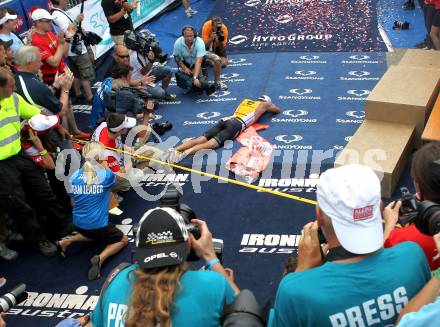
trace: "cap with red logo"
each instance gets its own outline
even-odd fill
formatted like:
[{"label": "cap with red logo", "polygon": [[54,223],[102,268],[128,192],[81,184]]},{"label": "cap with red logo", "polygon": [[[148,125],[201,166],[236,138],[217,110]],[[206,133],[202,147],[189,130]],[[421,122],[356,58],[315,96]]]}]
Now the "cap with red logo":
[{"label": "cap with red logo", "polygon": [[356,164],[330,169],[323,173],[320,178],[317,187],[317,201],[320,208],[331,220],[337,237],[343,248],[350,252],[357,254],[364,254],[373,252],[379,249],[383,246],[383,232],[381,214],[381,192],[379,179],[371,168]]}]

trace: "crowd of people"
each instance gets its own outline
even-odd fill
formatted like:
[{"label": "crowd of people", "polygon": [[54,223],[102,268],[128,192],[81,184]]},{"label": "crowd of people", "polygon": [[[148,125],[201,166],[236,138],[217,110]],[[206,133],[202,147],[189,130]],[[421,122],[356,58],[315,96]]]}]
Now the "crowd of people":
[{"label": "crowd of people", "polygon": [[[211,92],[228,88],[220,78],[222,69],[228,65],[226,49],[228,30],[218,15],[206,21],[199,35],[194,27],[186,25],[175,43],[173,53],[178,69],[163,64],[154,49],[138,52],[129,49],[124,40],[126,30],[134,30],[129,13],[136,8],[136,3],[103,0],[102,5],[115,46],[112,63],[104,76],[112,81],[103,100],[107,108],[91,134],[78,127],[72,107],[73,102],[91,104],[95,101],[91,85],[96,77],[93,60],[87,45],[77,36],[84,13],[72,18],[65,10],[67,0],[52,0],[53,10],[35,9],[31,15],[33,26],[24,42],[14,32],[16,13],[9,9],[0,9],[0,257],[4,260],[16,260],[19,254],[6,245],[12,241],[24,241],[45,256],[66,256],[72,243],[96,241],[103,245],[102,251],[90,257],[87,279],[101,279],[101,268],[107,259],[128,246],[128,238],[110,221],[109,210],[123,200],[123,195],[138,177],[135,168],[154,167],[153,162],[128,158],[121,151],[175,163],[201,150],[216,149],[258,120],[266,111],[275,114],[281,111],[268,96],[243,100],[232,115],[222,119],[202,136],[187,141],[166,153],[147,143],[154,129],[150,126],[158,100],[174,102],[177,96],[168,92],[172,74],[185,93]],[[373,170],[359,164],[330,169],[322,174],[317,185],[316,219],[304,226],[296,258],[288,261],[270,313],[260,319],[270,326],[368,326],[372,325],[435,326],[440,312],[440,209],[440,142],[424,145],[414,154],[411,170],[420,210],[409,223],[399,227],[402,203],[397,199],[384,207],[381,200],[380,182]],[[157,207],[144,213],[134,234],[133,264],[119,265],[106,280],[98,302],[91,315],[63,322],[84,326],[219,326],[223,320],[224,308],[234,303],[241,293],[232,269],[224,267],[215,250],[211,233],[206,223],[194,217],[190,222],[174,207]],[[75,171],[65,179],[65,167],[54,164],[67,148],[77,150],[82,158],[71,158],[71,167],[78,163]],[[201,270],[195,270],[188,259],[194,255],[205,263]],[[184,4],[188,18],[195,14],[187,0]],[[214,81],[208,81],[206,70],[213,67]],[[132,138],[132,144],[123,143],[123,137]],[[71,140],[88,140],[84,146]],[[0,287],[7,282],[5,276],[0,278]],[[318,238],[321,230],[325,240]],[[5,323],[0,315],[0,326]]]},{"label": "crowd of people", "polygon": [[[423,17],[424,22],[426,30],[426,34],[424,40],[416,44],[415,47],[428,50],[440,50],[440,1],[436,0],[418,0],[418,3],[422,11]],[[409,0],[404,3],[403,7],[407,10],[411,10],[415,9],[415,0]]]}]

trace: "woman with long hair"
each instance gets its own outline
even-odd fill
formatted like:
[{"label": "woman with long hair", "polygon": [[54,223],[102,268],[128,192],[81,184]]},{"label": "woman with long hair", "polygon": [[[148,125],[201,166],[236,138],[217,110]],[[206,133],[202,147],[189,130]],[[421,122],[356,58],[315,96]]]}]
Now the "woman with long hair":
[{"label": "woman with long hair", "polygon": [[94,256],[90,259],[91,265],[87,276],[90,280],[100,278],[100,267],[106,259],[122,250],[128,243],[128,238],[108,220],[108,214],[111,189],[116,181],[115,175],[111,170],[107,169],[105,158],[103,145],[98,142],[90,142],[84,146],[82,153],[84,162],[81,168],[73,174],[69,180],[70,188],[69,193],[72,197],[73,209],[73,223],[75,228],[78,233],[70,237],[59,240],[57,244],[62,257],[65,257],[66,250],[73,242],[96,241],[107,245],[100,254]]},{"label": "woman with long hair", "polygon": [[[182,216],[174,209],[162,207],[149,210],[142,217],[135,235],[134,259],[138,262],[119,271],[107,288],[102,291],[99,301],[90,317],[93,326],[159,327],[202,326],[220,326],[224,305],[233,301],[239,290],[216,256],[212,241],[212,236],[205,222],[197,219],[190,220],[200,229],[200,238],[196,239],[187,229]],[[193,270],[187,262],[191,249],[206,263],[203,270]]]}]

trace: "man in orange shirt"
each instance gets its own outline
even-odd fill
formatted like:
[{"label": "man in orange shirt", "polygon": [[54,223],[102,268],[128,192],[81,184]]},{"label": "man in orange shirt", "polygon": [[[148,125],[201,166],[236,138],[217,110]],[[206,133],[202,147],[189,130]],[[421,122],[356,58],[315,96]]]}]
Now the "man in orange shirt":
[{"label": "man in orange shirt", "polygon": [[208,53],[205,57],[205,59],[209,65],[214,67],[214,73],[215,71],[215,62],[221,61],[221,67],[226,67],[228,63],[228,59],[226,55],[226,45],[228,42],[228,29],[219,16],[214,16],[213,18],[207,21],[203,24],[202,31],[202,38],[205,43],[205,48]]}]

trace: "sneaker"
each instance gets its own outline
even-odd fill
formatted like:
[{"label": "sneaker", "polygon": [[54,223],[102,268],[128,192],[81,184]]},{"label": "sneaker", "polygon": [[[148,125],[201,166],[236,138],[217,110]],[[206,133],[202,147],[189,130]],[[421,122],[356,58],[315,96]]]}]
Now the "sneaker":
[{"label": "sneaker", "polygon": [[185,9],[185,13],[187,17],[187,18],[191,18],[192,16],[192,14],[190,10],[189,11],[189,7],[186,11]]},{"label": "sneaker", "polygon": [[91,266],[88,272],[88,279],[90,280],[94,280],[99,278],[100,276],[100,259],[99,255],[94,255],[90,260]]},{"label": "sneaker", "polygon": [[38,249],[43,255],[48,256],[54,256],[57,252],[57,246],[51,243],[44,237],[37,242],[37,247]]},{"label": "sneaker", "polygon": [[216,82],[215,85],[216,90],[224,91],[229,89],[228,88],[226,84],[224,82],[220,81],[218,82]]},{"label": "sneaker", "polygon": [[4,260],[8,260],[8,261],[17,259],[18,255],[19,254],[15,251],[10,249],[5,245],[2,243],[0,243],[0,257],[4,259]]},{"label": "sneaker", "polygon": [[24,240],[24,239],[23,235],[17,232],[12,230],[8,230],[7,236],[7,241],[4,243],[7,243],[11,241],[18,241],[20,242]]}]

